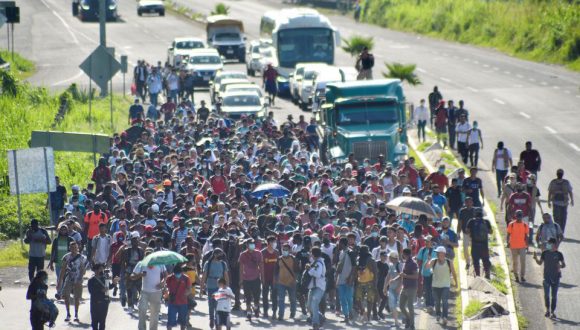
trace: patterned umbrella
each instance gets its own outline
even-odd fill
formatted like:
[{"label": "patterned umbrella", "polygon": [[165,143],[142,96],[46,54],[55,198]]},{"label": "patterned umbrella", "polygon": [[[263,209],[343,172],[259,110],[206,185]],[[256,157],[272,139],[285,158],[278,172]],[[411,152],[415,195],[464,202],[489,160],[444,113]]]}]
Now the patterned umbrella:
[{"label": "patterned umbrella", "polygon": [[406,196],[401,196],[390,201],[385,205],[389,208],[396,211],[405,213],[410,214],[416,216],[421,215],[425,215],[432,218],[436,217],[435,213],[432,207],[427,203],[419,198]]}]

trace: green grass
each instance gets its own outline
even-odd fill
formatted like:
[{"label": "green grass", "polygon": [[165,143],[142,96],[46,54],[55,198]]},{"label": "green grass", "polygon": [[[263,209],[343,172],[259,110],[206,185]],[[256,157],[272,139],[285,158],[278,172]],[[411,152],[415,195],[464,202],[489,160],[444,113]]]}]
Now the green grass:
[{"label": "green grass", "polygon": [[[114,96],[113,109],[113,117],[114,127],[110,126],[109,98],[103,99],[98,98],[93,101],[92,110],[93,126],[88,125],[88,103],[81,101],[71,101],[69,110],[63,120],[53,128],[54,118],[58,111],[60,95],[51,94],[46,89],[31,86],[25,83],[19,83],[18,94],[14,97],[6,95],[0,95],[0,157],[0,220],[0,239],[13,238],[18,237],[17,203],[15,197],[9,195],[9,183],[7,179],[7,165],[6,150],[28,148],[28,141],[33,130],[49,130],[83,132],[111,134],[126,128],[129,101],[120,96]],[[89,181],[93,167],[92,154],[84,153],[55,152],[55,167],[56,173],[61,179],[62,184],[69,188],[72,184],[86,185]],[[23,222],[26,227],[31,218],[37,218],[44,224],[48,223],[48,216],[45,208],[46,194],[21,195],[22,215]]]},{"label": "green grass", "polygon": [[508,279],[505,271],[501,266],[497,265],[492,265],[491,270],[491,272],[493,276],[491,280],[491,284],[500,292],[504,294],[508,294],[508,291],[506,283]]},{"label": "green grass", "polygon": [[527,318],[518,311],[517,310],[516,315],[519,328],[520,329],[527,329],[529,326],[529,322]]},{"label": "green grass", "polygon": [[416,169],[425,168],[425,169],[428,173],[427,167],[426,169],[425,165],[418,156],[416,151],[412,148],[409,145],[409,152],[408,156],[411,157],[413,157],[415,160],[415,167]]},{"label": "green grass", "polygon": [[[28,265],[28,256],[29,246],[25,244],[21,246],[21,243],[17,241],[10,241],[4,248],[0,249],[0,268],[9,267],[20,267]],[[47,245],[46,250],[46,259],[50,258],[50,253],[51,249],[50,245]]]},{"label": "green grass", "polygon": [[364,0],[361,20],[394,29],[414,32],[449,40],[495,48],[506,53],[530,60],[562,64],[573,70],[580,71],[580,2],[572,0],[568,1],[508,0],[498,1],[462,0]]},{"label": "green grass", "polygon": [[11,64],[11,71],[14,76],[19,80],[24,80],[34,74],[36,70],[35,63],[23,57],[19,54],[15,52],[14,55],[14,62],[12,59],[12,53],[4,49],[0,49],[0,57]]},{"label": "green grass", "polygon": [[455,257],[453,261],[454,268],[456,272],[457,276],[457,287],[458,291],[457,292],[455,306],[454,314],[458,325],[457,328],[460,329],[462,328],[463,320],[463,308],[462,301],[461,288],[461,284],[459,276],[459,258]]},{"label": "green grass", "polygon": [[483,307],[483,303],[481,301],[477,300],[470,300],[465,310],[464,315],[468,318],[475,316],[482,308]]},{"label": "green grass", "polygon": [[433,144],[430,142],[425,142],[427,141],[420,143],[418,147],[417,146],[417,150],[420,152],[423,152]]},{"label": "green grass", "polygon": [[177,15],[179,15],[191,20],[196,20],[203,19],[204,15],[198,12],[196,12],[187,6],[178,5],[177,3],[170,1],[172,2],[165,2],[164,5],[167,11],[172,12]]}]

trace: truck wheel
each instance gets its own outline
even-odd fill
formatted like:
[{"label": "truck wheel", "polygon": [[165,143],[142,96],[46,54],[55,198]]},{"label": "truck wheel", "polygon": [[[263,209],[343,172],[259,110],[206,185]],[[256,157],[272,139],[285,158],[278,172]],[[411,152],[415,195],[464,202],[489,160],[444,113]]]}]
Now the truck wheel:
[{"label": "truck wheel", "polygon": [[327,139],[325,137],[320,145],[320,151],[319,149],[320,154],[320,156],[319,154],[321,160],[324,165],[328,165],[329,164],[328,149]]},{"label": "truck wheel", "polygon": [[159,16],[165,16],[165,12],[163,9],[161,12],[160,10]]},{"label": "truck wheel", "polygon": [[137,12],[138,16],[142,16],[142,12],[140,11]]}]

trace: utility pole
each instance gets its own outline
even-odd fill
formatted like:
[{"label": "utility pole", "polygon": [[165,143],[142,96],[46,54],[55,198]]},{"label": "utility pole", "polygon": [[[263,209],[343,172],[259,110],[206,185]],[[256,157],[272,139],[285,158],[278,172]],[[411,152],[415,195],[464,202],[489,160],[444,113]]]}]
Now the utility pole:
[{"label": "utility pole", "polygon": [[[106,48],[106,18],[107,20],[106,13],[106,0],[99,0],[99,18],[100,40],[100,45],[105,48]],[[106,88],[101,88],[101,97],[103,97],[107,96],[107,88],[105,87]],[[110,87],[111,89],[111,94],[112,92],[112,79],[111,77]],[[112,115],[112,103],[111,105],[111,117]]]}]

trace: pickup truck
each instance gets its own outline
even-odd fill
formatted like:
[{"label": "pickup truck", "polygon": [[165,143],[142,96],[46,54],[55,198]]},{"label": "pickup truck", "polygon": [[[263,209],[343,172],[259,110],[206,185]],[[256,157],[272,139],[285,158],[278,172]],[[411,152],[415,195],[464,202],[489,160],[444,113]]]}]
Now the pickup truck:
[{"label": "pickup truck", "polygon": [[243,22],[224,15],[216,15],[207,17],[206,33],[207,33],[207,45],[217,49],[220,55],[229,60],[237,60],[241,63],[245,63],[245,58],[246,54],[245,45],[246,38],[244,35],[244,29]]}]

